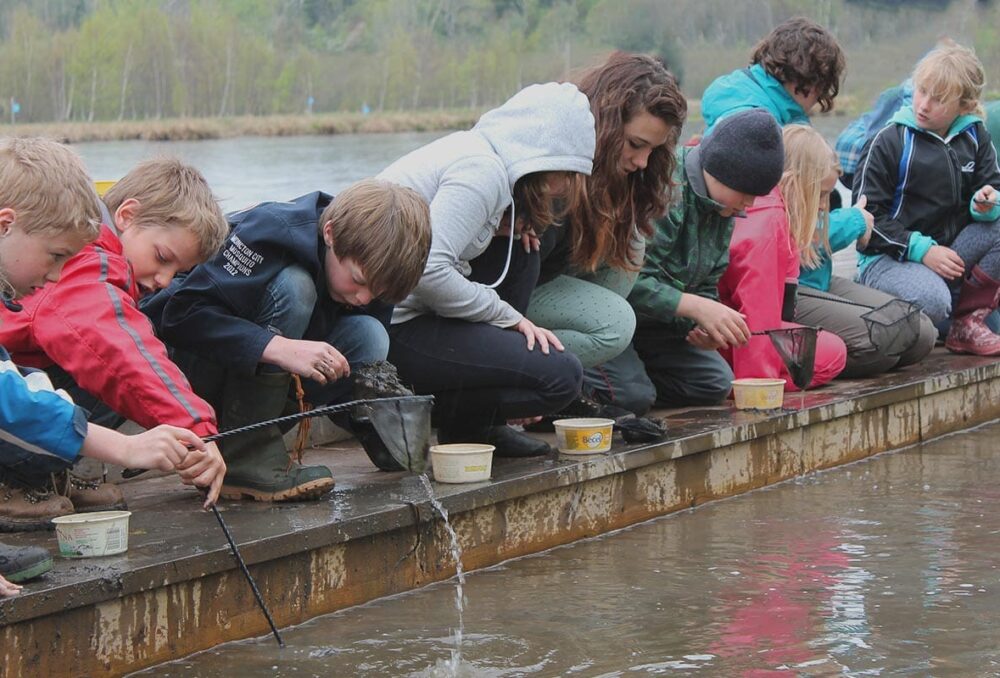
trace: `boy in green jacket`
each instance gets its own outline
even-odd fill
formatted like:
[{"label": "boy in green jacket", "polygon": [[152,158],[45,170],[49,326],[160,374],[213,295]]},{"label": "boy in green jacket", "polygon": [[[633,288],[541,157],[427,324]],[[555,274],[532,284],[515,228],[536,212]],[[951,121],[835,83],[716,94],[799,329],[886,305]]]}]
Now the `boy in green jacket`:
[{"label": "boy in green jacket", "polygon": [[768,194],[778,182],[784,169],[781,130],[771,114],[762,109],[752,109],[726,117],[700,145],[681,149],[674,179],[676,196],[666,216],[656,221],[656,232],[647,246],[646,259],[629,299],[637,315],[637,326],[632,345],[616,359],[599,367],[601,380],[588,380],[589,393],[600,401],[613,403],[642,415],[655,403],[662,406],[715,405],[728,397],[733,373],[716,349],[744,345],[751,335],[742,314],[718,302],[717,284],[726,268],[734,217],[742,213],[759,196]]}]

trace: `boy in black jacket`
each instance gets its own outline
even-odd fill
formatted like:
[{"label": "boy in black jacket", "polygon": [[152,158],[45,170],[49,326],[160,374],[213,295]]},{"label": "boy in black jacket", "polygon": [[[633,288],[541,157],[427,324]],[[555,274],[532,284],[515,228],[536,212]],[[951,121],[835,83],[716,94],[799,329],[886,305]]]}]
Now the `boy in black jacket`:
[{"label": "boy in black jacket", "polygon": [[[429,208],[413,190],[383,181],[366,180],[353,185],[335,198],[317,191],[288,202],[268,202],[228,216],[231,232],[220,254],[198,267],[171,291],[161,313],[160,328],[164,340],[179,349],[177,363],[185,369],[196,391],[216,407],[222,431],[282,415],[287,400],[292,373],[304,378],[307,398],[316,407],[351,399],[351,366],[385,360],[388,350],[387,326],[391,306],[409,293],[422,274],[430,246]],[[329,469],[323,466],[302,466],[290,461],[279,428],[273,426],[219,442],[228,468],[221,495],[272,502],[318,497],[334,485]]]},{"label": "boy in black jacket", "polygon": [[1000,284],[1000,210],[996,186],[1000,186],[996,151],[984,123],[979,101],[984,85],[983,67],[972,51],[950,42],[929,52],[915,68],[913,104],[902,108],[865,147],[854,182],[854,201],[864,196],[874,219],[873,233],[859,260],[859,282],[917,304],[938,325],[951,318],[945,346],[954,352],[987,355],[1000,355],[1000,335],[992,333],[984,319],[996,308]]}]

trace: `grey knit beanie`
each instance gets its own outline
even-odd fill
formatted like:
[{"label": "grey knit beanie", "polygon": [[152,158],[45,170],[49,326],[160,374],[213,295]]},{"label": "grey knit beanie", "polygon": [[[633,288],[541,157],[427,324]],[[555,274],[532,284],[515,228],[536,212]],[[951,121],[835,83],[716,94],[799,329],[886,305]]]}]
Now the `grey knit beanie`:
[{"label": "grey knit beanie", "polygon": [[754,108],[727,116],[717,123],[709,136],[701,142],[700,156],[703,169],[724,185],[738,192],[758,196],[767,195],[777,184],[783,172],[784,154],[781,131],[774,117],[766,109]]}]

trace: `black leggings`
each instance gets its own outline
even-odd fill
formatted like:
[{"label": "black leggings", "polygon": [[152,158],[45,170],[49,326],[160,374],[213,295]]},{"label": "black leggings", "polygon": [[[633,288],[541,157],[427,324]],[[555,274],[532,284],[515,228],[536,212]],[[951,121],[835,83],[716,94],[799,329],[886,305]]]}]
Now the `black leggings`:
[{"label": "black leggings", "polygon": [[[435,395],[435,422],[437,426],[457,430],[504,422],[508,419],[529,417],[556,412],[573,400],[580,391],[582,368],[579,361],[573,354],[552,349],[547,356],[537,346],[528,352],[524,335],[513,329],[501,329],[489,324],[425,315],[391,327],[389,359],[398,369],[402,379],[418,393]],[[497,290],[501,297],[522,313],[525,309],[538,277],[539,261],[537,253],[525,254],[517,242],[507,276]],[[497,278],[506,258],[507,239],[499,236],[482,255],[472,262],[472,281],[491,283]]]}]

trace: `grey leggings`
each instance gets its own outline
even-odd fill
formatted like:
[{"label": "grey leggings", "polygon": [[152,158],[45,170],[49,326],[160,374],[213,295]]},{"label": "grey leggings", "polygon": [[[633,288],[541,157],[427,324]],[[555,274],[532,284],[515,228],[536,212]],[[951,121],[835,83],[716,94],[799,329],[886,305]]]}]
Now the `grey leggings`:
[{"label": "grey leggings", "polygon": [[[859,282],[899,298],[918,304],[927,316],[936,324],[950,317],[953,300],[961,285],[961,280],[947,281],[921,263],[897,261],[888,256],[882,256],[867,266],[859,277]],[[964,260],[966,276],[977,265],[990,277],[1000,280],[1000,220],[991,222],[973,222],[963,228],[950,246]]]}]

